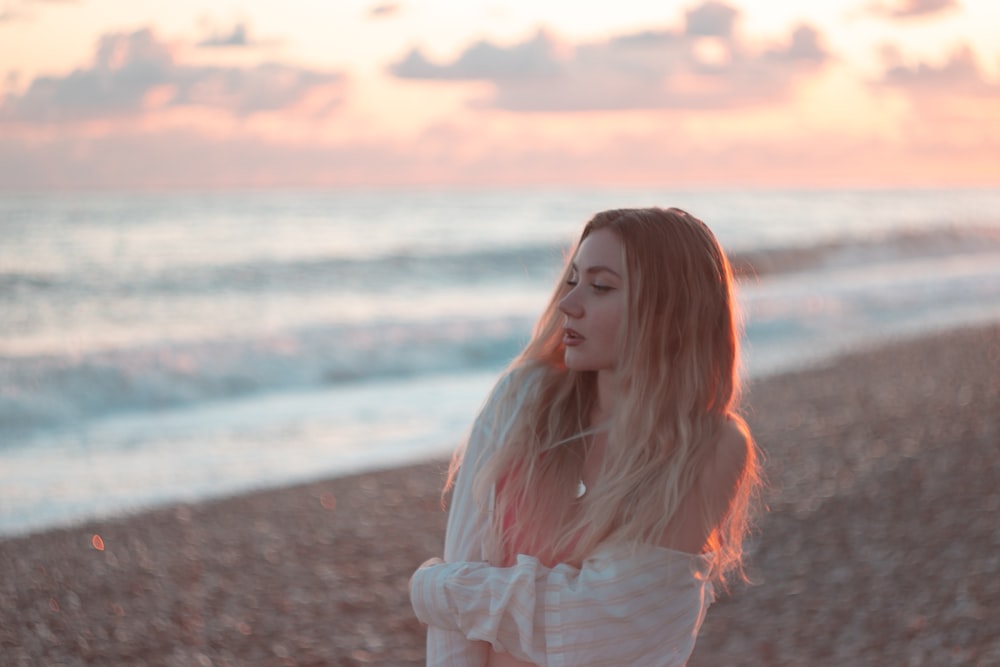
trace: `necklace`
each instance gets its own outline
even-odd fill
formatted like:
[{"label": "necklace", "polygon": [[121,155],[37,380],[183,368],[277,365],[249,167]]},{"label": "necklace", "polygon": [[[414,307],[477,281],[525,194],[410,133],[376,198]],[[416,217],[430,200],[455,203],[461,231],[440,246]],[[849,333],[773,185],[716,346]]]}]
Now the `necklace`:
[{"label": "necklace", "polygon": [[585,495],[587,491],[587,487],[583,480],[580,478],[576,492],[576,497],[577,499],[581,498]]}]

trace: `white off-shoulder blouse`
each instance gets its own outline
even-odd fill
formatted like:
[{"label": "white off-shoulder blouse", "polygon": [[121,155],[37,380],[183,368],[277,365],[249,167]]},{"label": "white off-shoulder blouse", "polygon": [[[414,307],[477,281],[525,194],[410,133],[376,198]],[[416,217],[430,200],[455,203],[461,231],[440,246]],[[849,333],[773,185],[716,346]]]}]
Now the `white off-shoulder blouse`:
[{"label": "white off-shoulder blouse", "polygon": [[709,576],[711,555],[696,555],[653,546],[635,552],[612,546],[599,549],[578,568],[563,564],[548,568],[531,556],[520,555],[512,566],[503,568],[488,565],[483,548],[489,518],[477,506],[471,486],[480,465],[502,441],[519,406],[511,405],[497,415],[492,408],[496,390],[473,426],[455,486],[445,537],[444,561],[433,559],[417,570],[410,583],[411,602],[418,618],[428,625],[427,667],[482,667],[488,660],[489,648],[544,667],[680,667],[686,663],[714,593]]}]

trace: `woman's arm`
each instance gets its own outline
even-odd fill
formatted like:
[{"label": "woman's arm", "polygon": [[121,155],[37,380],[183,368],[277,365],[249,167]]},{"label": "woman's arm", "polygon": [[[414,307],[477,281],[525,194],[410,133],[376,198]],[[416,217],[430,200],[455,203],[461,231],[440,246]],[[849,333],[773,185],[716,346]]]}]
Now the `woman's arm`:
[{"label": "woman's arm", "polygon": [[600,550],[579,569],[563,564],[547,569],[534,558],[521,555],[514,566],[501,569],[477,562],[431,563],[417,571],[411,581],[411,599],[418,618],[430,626],[461,633],[468,639],[488,642],[496,649],[541,666],[632,665],[647,667],[682,665],[693,648],[695,636],[714,595],[708,578],[709,558],[648,546],[634,554],[610,548]]},{"label": "woman's arm", "polygon": [[[493,448],[504,425],[493,423],[497,417],[496,402],[508,380],[506,376],[497,383],[476,419],[470,432],[452,493],[444,545],[444,559],[451,562],[474,562],[483,560],[482,546],[488,526],[486,516],[479,510],[473,492],[473,482],[479,468]],[[459,631],[429,624],[427,638],[427,667],[480,667],[488,662],[489,646],[483,642],[470,640]]]},{"label": "woman's arm", "polygon": [[[478,515],[471,490],[473,476],[469,459],[475,433],[470,438],[469,447],[465,453],[467,457],[458,473],[449,514],[445,540],[445,557],[454,561],[476,561],[481,559],[481,545],[485,528],[484,522]],[[448,629],[429,624],[427,636],[427,667],[480,667],[486,664],[488,657],[488,647],[485,643],[468,639],[464,634],[454,629]]]},{"label": "woman's arm", "polygon": [[[473,451],[473,441],[478,440],[477,428],[473,428],[465,454],[465,459],[456,479],[445,537],[445,556],[452,561],[475,561],[481,559],[481,545],[485,528],[484,523],[478,515],[471,489],[473,475],[469,457],[479,455]],[[482,642],[472,641],[456,630],[429,625],[427,636],[427,667],[480,667],[486,664],[488,656],[488,646]]]}]

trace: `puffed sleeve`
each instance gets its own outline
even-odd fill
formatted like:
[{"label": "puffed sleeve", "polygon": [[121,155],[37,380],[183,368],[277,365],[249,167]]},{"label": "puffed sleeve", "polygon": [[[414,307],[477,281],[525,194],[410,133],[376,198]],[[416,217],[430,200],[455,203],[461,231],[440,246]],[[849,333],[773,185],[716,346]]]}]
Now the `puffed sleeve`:
[{"label": "puffed sleeve", "polygon": [[[497,443],[500,432],[504,431],[515,406],[501,414],[497,407],[497,399],[508,380],[506,375],[497,383],[475,421],[468,437],[453,491],[445,536],[444,557],[447,562],[484,561],[482,544],[488,527],[486,514],[480,510],[473,493],[473,481],[480,467]],[[489,647],[485,642],[471,640],[458,630],[429,625],[427,637],[427,667],[478,667],[486,664]]]},{"label": "puffed sleeve", "polygon": [[599,550],[578,569],[563,564],[547,569],[535,558],[521,555],[512,567],[497,568],[481,562],[432,563],[418,570],[411,582],[411,599],[418,618],[432,627],[461,634],[469,640],[488,642],[495,649],[544,667],[596,667],[600,665],[647,667],[676,667],[684,665],[694,646],[695,638],[713,597],[708,556],[696,556],[657,547],[645,547],[636,553],[609,546]]}]

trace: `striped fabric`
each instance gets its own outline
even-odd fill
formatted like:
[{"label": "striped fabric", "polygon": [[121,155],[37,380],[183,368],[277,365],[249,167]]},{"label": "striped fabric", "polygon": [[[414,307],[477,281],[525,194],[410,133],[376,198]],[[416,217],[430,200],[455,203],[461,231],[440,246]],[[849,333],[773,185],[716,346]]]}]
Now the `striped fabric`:
[{"label": "striped fabric", "polygon": [[445,542],[444,562],[434,559],[417,570],[410,582],[410,597],[417,617],[428,625],[427,662],[428,667],[481,667],[487,663],[490,648],[542,667],[675,667],[684,665],[693,649],[697,633],[715,594],[708,576],[710,558],[651,546],[633,554],[612,546],[597,550],[579,569],[563,564],[548,569],[531,556],[520,555],[510,568],[490,567],[485,561],[483,541],[488,521],[473,497],[472,482],[479,465],[503,439],[518,405],[508,406],[495,425],[490,422],[492,397],[473,427],[453,495]]}]

